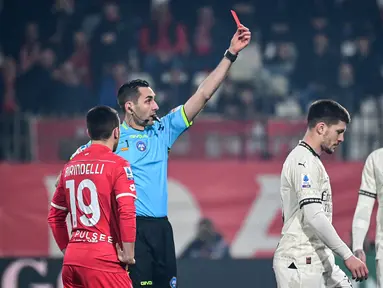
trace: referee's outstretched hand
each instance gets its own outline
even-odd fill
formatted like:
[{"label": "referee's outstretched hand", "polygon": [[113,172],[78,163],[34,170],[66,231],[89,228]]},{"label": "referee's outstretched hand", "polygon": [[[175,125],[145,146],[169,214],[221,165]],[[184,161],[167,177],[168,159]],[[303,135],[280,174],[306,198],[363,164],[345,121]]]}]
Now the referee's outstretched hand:
[{"label": "referee's outstretched hand", "polygon": [[124,251],[119,244],[120,243],[116,243],[116,245],[117,255],[120,262],[130,265],[135,264],[135,260],[133,256],[129,255],[128,255],[127,251]]},{"label": "referee's outstretched hand", "polygon": [[230,44],[229,51],[234,54],[238,53],[246,47],[250,43],[251,37],[251,33],[249,29],[243,25],[241,24],[242,25],[238,26],[237,30],[232,39]]},{"label": "referee's outstretched hand", "polygon": [[346,266],[352,274],[352,278],[358,282],[358,281],[362,281],[367,279],[368,278],[368,274],[369,272],[365,264],[359,259],[353,255],[351,257],[344,261]]}]

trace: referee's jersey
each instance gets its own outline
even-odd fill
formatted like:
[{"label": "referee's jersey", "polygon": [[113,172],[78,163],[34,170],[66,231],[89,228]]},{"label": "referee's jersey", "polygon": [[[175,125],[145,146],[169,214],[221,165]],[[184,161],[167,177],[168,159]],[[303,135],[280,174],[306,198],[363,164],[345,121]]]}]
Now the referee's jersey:
[{"label": "referee's jersey", "polygon": [[[168,114],[161,118],[161,123],[155,122],[153,126],[146,127],[143,131],[137,130],[127,126],[125,122],[120,126],[121,132],[120,140],[116,152],[120,156],[130,162],[136,186],[137,199],[135,202],[137,216],[156,217],[165,217],[168,213],[168,188],[167,181],[168,159],[168,151],[179,136],[192,124],[187,118],[184,109],[183,105],[174,109]],[[90,142],[78,149],[75,154],[87,148],[90,144]]]}]

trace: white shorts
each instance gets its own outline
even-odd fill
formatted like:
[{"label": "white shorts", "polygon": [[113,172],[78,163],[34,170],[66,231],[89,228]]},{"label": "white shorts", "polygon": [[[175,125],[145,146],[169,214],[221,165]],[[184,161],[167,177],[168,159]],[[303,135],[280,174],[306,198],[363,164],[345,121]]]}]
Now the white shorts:
[{"label": "white shorts", "polygon": [[278,288],[321,288],[325,287],[330,288],[349,288],[353,287],[351,282],[347,276],[337,265],[333,265],[331,271],[327,272],[320,272],[313,266],[307,265],[303,268],[288,268],[292,263],[291,261],[281,260],[274,260],[273,268],[275,273],[277,285]]}]

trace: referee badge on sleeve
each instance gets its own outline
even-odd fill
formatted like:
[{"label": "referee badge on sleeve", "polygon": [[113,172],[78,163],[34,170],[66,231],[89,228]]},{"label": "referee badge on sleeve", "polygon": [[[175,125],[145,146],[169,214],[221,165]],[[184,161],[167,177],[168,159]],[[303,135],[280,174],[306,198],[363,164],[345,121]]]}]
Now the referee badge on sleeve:
[{"label": "referee badge on sleeve", "polygon": [[301,174],[301,187],[304,188],[310,188],[311,186],[311,182],[309,174]]}]

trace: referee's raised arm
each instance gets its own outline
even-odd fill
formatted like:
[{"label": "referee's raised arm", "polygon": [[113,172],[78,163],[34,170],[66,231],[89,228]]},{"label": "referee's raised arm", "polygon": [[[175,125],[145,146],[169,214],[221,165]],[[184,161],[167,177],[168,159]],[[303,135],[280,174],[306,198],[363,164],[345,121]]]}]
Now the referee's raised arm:
[{"label": "referee's raised arm", "polygon": [[184,106],[186,117],[191,121],[197,116],[204,107],[208,101],[219,87],[223,81],[226,77],[229,70],[232,64],[236,59],[239,52],[245,48],[250,43],[251,37],[251,33],[247,27],[240,25],[238,28],[231,41],[230,46],[226,51],[222,60],[219,64],[208,76],[200,85],[197,90],[195,94],[186,102]]}]

